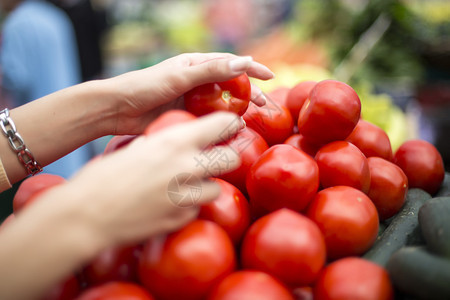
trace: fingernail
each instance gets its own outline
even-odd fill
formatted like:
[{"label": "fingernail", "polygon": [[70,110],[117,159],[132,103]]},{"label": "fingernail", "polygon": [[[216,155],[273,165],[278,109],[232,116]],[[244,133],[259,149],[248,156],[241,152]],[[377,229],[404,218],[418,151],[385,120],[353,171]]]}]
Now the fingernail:
[{"label": "fingernail", "polygon": [[244,57],[239,57],[230,61],[229,64],[230,69],[234,72],[241,72],[246,70],[250,67],[251,63],[253,60],[251,56],[242,56]]}]

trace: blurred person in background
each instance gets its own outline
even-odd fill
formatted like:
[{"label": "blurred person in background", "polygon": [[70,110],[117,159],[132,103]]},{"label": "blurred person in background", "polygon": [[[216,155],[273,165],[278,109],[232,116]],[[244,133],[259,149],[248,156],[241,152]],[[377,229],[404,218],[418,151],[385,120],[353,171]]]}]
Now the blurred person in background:
[{"label": "blurred person in background", "polygon": [[[0,52],[0,56],[2,75],[2,87],[11,98],[13,108],[67,87],[80,83],[81,79],[80,64],[77,49],[76,39],[71,21],[63,11],[47,1],[33,0],[0,0],[0,9],[5,17],[2,29],[2,42]],[[68,178],[92,157],[90,145],[85,145],[51,164],[46,167],[45,172],[55,174]],[[53,122],[50,118],[47,122]]]},{"label": "blurred person in background", "polygon": [[102,38],[108,27],[106,11],[101,5],[93,3],[91,0],[47,0],[60,8],[66,12],[72,22],[76,37],[80,62],[82,81],[84,81],[101,78],[103,77],[104,64],[101,46]]}]

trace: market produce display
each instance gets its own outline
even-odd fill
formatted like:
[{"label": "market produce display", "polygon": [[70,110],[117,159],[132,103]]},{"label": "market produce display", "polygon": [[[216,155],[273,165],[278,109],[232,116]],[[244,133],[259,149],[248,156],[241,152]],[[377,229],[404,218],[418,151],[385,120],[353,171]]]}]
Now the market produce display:
[{"label": "market produce display", "polygon": [[[250,84],[244,83],[239,91],[235,91],[237,81],[191,90],[185,99],[191,113],[179,110],[168,111],[149,124],[143,134],[150,136],[167,127],[189,121],[216,110],[228,110],[236,113],[246,121],[246,126],[234,137],[221,143],[227,144],[241,157],[242,165],[237,170],[221,174],[216,179],[223,192],[215,201],[201,206],[198,218],[179,230],[163,236],[153,236],[137,245],[120,246],[107,249],[60,284],[46,299],[99,299],[113,293],[117,299],[179,299],[206,300],[229,299],[410,299],[449,299],[450,265],[450,176],[445,172],[440,154],[432,144],[419,140],[404,141],[394,151],[387,131],[363,118],[364,104],[351,86],[335,80],[310,81],[276,91],[273,100],[268,92],[267,106],[258,107],[250,102]],[[56,176],[41,174],[25,180],[16,194],[14,215],[18,213],[41,191],[62,182]],[[116,136],[105,147],[104,155],[126,146],[136,136]],[[231,104],[236,95],[244,95],[238,109]]]}]

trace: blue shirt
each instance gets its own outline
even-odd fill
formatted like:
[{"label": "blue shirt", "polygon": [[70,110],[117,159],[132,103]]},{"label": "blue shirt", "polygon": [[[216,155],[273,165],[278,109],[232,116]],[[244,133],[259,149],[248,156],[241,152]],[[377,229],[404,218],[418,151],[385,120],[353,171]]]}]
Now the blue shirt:
[{"label": "blue shirt", "polygon": [[[38,0],[29,0],[23,2],[10,13],[5,20],[2,31],[1,60],[3,76],[3,86],[12,98],[14,106],[18,106],[64,88],[80,83],[81,79],[80,67],[75,36],[71,22],[64,12],[50,3]],[[84,165],[91,156],[88,145],[77,150],[44,168],[45,172],[61,175],[66,178],[70,176],[83,165]]]}]

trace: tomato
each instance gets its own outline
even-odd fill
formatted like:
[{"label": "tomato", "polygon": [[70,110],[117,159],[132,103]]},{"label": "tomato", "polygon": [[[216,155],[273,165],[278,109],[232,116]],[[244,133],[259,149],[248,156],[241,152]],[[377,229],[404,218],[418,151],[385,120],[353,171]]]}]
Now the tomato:
[{"label": "tomato", "polygon": [[376,208],[368,196],[359,190],[348,186],[335,186],[319,191],[307,210],[306,215],[318,225],[324,235],[327,248],[327,256],[331,259],[354,255],[360,255],[370,248],[374,242],[378,234],[379,220]]},{"label": "tomato", "polygon": [[309,97],[310,92],[317,83],[316,81],[302,81],[298,83],[293,87],[292,87],[287,95],[285,103],[291,114],[294,120],[297,121],[299,116],[300,111],[304,103]]},{"label": "tomato", "polygon": [[382,267],[370,261],[357,257],[348,257],[337,260],[328,265],[321,273],[314,287],[314,300],[346,300],[350,299],[369,300],[390,300],[394,299],[393,287],[390,281],[387,271]]},{"label": "tomato", "polygon": [[272,100],[268,99],[265,106],[259,107],[251,103],[247,111],[243,116],[247,126],[251,128],[260,134],[268,144],[269,146],[282,143],[293,133],[294,126],[294,122],[288,109],[284,106],[278,104]]},{"label": "tomato", "polygon": [[409,188],[420,188],[433,195],[438,191],[444,179],[445,173],[444,165],[442,157],[434,145],[424,140],[410,140],[403,143],[396,151],[394,157],[394,161],[404,172],[408,178]]},{"label": "tomato", "polygon": [[218,225],[213,222],[204,220],[195,220],[178,231],[170,234],[166,237],[155,237],[146,242],[139,261],[139,277],[144,286],[158,299],[164,300],[169,299],[201,299],[206,296],[212,287],[235,269],[236,265],[235,251],[232,242],[225,231]]},{"label": "tomato", "polygon": [[222,280],[213,290],[207,298],[207,300],[231,300],[242,299],[275,300],[295,300],[287,287],[277,279],[267,273],[251,270],[243,270],[232,273]]},{"label": "tomato", "polygon": [[272,90],[266,94],[265,93],[266,98],[269,98],[271,102],[272,101],[280,105],[287,107],[286,104],[286,102],[287,96],[290,90],[290,88],[285,86],[281,86]]},{"label": "tomato", "polygon": [[322,188],[340,185],[350,186],[360,190],[367,194],[370,187],[370,172],[366,157],[364,155],[356,146],[346,141],[336,141],[328,144],[319,149],[315,156],[315,159],[319,168],[320,180]]},{"label": "tomato", "polygon": [[113,300],[155,300],[155,298],[143,287],[137,284],[128,282],[113,281],[104,284],[89,288],[82,293],[76,300],[106,300],[104,299]]},{"label": "tomato", "polygon": [[248,107],[251,95],[251,85],[248,77],[245,73],[235,78],[222,82],[210,83],[199,86],[185,93],[184,98],[185,107],[187,111],[197,116],[201,116],[218,110],[234,112],[239,115],[243,115]]},{"label": "tomato", "polygon": [[111,153],[127,145],[138,136],[134,135],[120,135],[118,136],[113,136],[107,143],[103,152],[104,155],[110,153]]},{"label": "tomato", "polygon": [[160,130],[176,124],[184,123],[192,120],[196,119],[196,116],[184,110],[174,109],[175,110],[170,110],[162,114],[152,122],[148,124],[144,131],[143,135],[149,135],[159,131]]},{"label": "tomato", "polygon": [[314,157],[317,152],[319,148],[316,146],[312,144],[308,143],[302,135],[297,133],[290,136],[289,138],[285,140],[284,144],[288,144],[293,146],[301,150],[306,153],[312,157]]},{"label": "tomato", "polygon": [[139,250],[138,246],[117,246],[115,247],[111,247],[106,249],[101,252],[84,267],[82,271],[82,276],[88,285],[94,285],[111,281],[135,281],[137,278],[137,267]]},{"label": "tomato", "polygon": [[227,145],[240,155],[241,165],[236,169],[230,172],[224,173],[219,176],[222,179],[232,184],[245,194],[247,194],[246,185],[246,177],[249,170],[252,165],[268,147],[267,142],[255,131],[248,127],[246,127],[239,131],[237,135],[231,139],[227,141]]},{"label": "tomato", "polygon": [[70,276],[63,280],[46,293],[44,297],[40,300],[71,300],[78,296],[81,290],[81,286],[76,276],[71,274]]},{"label": "tomato", "polygon": [[355,91],[348,85],[342,82],[331,80],[325,80],[317,83],[311,91],[309,99],[306,100],[299,114],[298,123],[298,130],[307,140],[314,144],[321,145],[338,140],[344,140],[353,130],[360,118],[361,110],[361,103],[359,98]]},{"label": "tomato", "polygon": [[201,206],[198,218],[213,221],[222,227],[228,234],[235,245],[239,244],[245,232],[249,226],[251,220],[250,209],[248,201],[242,193],[233,185],[221,179],[214,179],[221,186],[221,194],[214,201],[201,205]]},{"label": "tomato", "polygon": [[386,132],[381,128],[367,121],[360,119],[356,126],[352,132],[347,138],[346,140],[351,143],[358,147],[363,153],[366,157],[370,157],[374,156],[383,158],[392,162],[393,156],[390,140]]},{"label": "tomato", "polygon": [[256,220],[250,227],[243,240],[241,250],[241,261],[244,268],[258,270],[266,272],[276,277],[289,286],[298,286],[307,285],[313,283],[324,265],[326,257],[326,249],[323,235],[317,225],[312,221],[303,215],[289,209],[280,209]]},{"label": "tomato", "polygon": [[65,183],[67,180],[59,175],[42,173],[40,174],[26,178],[20,185],[15,194],[13,198],[13,212],[16,214],[27,205],[33,201],[38,194],[42,192],[51,187]]},{"label": "tomato", "polygon": [[312,157],[290,145],[284,144],[280,144],[271,147],[261,155],[257,161],[252,166],[247,176],[246,184],[250,202],[257,207],[261,208],[267,212],[271,212],[284,207],[299,211],[304,210],[308,204],[314,197],[317,192],[319,185],[319,168]]},{"label": "tomato", "polygon": [[368,194],[369,197],[376,206],[380,220],[384,220],[389,218],[396,214],[401,208],[405,202],[408,189],[408,179],[402,169],[393,163],[379,157],[368,157],[368,163],[371,175],[371,182]]}]

